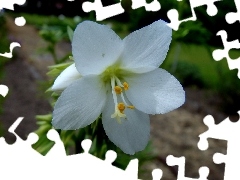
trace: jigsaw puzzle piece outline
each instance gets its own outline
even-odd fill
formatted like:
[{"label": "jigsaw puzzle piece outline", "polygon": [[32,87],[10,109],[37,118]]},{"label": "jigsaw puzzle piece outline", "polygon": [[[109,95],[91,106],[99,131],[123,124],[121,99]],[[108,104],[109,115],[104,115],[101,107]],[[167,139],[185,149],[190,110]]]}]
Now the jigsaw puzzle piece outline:
[{"label": "jigsaw puzzle piece outline", "polygon": [[121,1],[118,3],[111,5],[107,6],[103,6],[101,0],[94,0],[96,1],[92,2],[87,1],[82,4],[82,7],[83,11],[87,13],[91,11],[95,11],[96,15],[96,19],[97,21],[101,21],[110,17],[118,15],[124,13],[125,10],[123,9],[121,5]]},{"label": "jigsaw puzzle piece outline", "polygon": [[152,175],[153,179],[151,180],[160,180],[162,178],[163,172],[161,169],[155,169],[152,171]]},{"label": "jigsaw puzzle piece outline", "polygon": [[[93,180],[99,177],[106,177],[106,179],[113,178],[117,180],[128,179],[137,180],[138,172],[138,159],[131,160],[128,165],[125,171],[116,167],[111,164],[116,159],[117,153],[111,150],[106,153],[106,160],[102,160],[88,153],[91,147],[92,141],[88,139],[82,141],[82,146],[84,150],[84,153],[67,156],[66,154],[62,156],[44,156],[42,155],[32,148],[31,144],[32,145],[37,142],[39,138],[37,134],[33,133],[29,134],[26,141],[22,140],[15,132],[16,129],[19,125],[23,119],[23,117],[19,117],[11,126],[8,131],[16,136],[17,139],[15,143],[11,145],[7,144],[4,138],[0,138],[1,148],[0,160],[5,163],[0,164],[1,173],[1,176],[6,177],[9,179],[24,179],[28,180],[33,179],[32,174],[37,174],[39,175],[33,178],[39,180],[43,178],[39,173],[39,169],[44,169],[43,175],[46,174],[48,175],[48,179],[56,179],[56,177],[65,178],[74,178],[79,177],[80,179],[88,177],[89,173],[91,177],[87,179]],[[59,135],[56,130],[52,129],[48,131],[47,136],[48,139],[54,141],[58,146],[55,147],[55,149],[59,149],[59,144],[63,145]],[[57,173],[53,172],[53,169],[58,170]],[[92,170],[95,170],[95,173],[92,173]],[[25,163],[23,167],[23,162]],[[30,171],[32,173],[27,173]]]},{"label": "jigsaw puzzle piece outline", "polygon": [[26,23],[26,19],[25,18],[21,16],[22,17],[19,17],[15,18],[15,24],[18,26],[24,26]]},{"label": "jigsaw puzzle piece outline", "polygon": [[221,30],[217,32],[217,36],[220,36],[222,40],[224,48],[225,49],[217,49],[212,52],[212,55],[215,61],[219,61],[226,57],[228,65],[228,66],[230,70],[234,69],[238,69],[238,77],[240,80],[240,58],[239,56],[236,60],[235,58],[234,60],[229,57],[229,50],[234,49],[240,49],[240,43],[238,39],[231,41],[227,41],[227,32],[225,30]]},{"label": "jigsaw puzzle piece outline", "polygon": [[170,166],[176,166],[177,164],[178,168],[178,173],[177,180],[207,180],[207,178],[209,174],[209,168],[205,166],[200,167],[199,170],[199,177],[198,179],[186,177],[185,174],[185,162],[186,160],[184,156],[179,157],[175,157],[172,155],[168,155],[166,159],[166,161],[169,167]]},{"label": "jigsaw puzzle piece outline", "polygon": [[[3,1],[3,0],[0,3],[0,10],[5,9],[14,10],[14,4],[21,5],[25,4],[26,0],[7,0]],[[12,58],[13,57],[12,53],[14,48],[17,47],[21,47],[21,45],[20,44],[16,42],[12,42],[9,47],[10,51],[11,52],[0,53],[0,57],[1,56],[8,58]],[[15,18],[15,24],[18,26],[24,26],[26,22],[25,18],[23,17],[19,17]]]},{"label": "jigsaw puzzle piece outline", "polygon": [[5,9],[14,10],[14,4],[22,5],[25,4],[26,0],[6,0],[4,1],[2,0],[0,4],[0,10],[4,8]]},{"label": "jigsaw puzzle piece outline", "polygon": [[9,91],[9,90],[8,86],[1,84],[0,85],[0,95],[4,97],[6,97]]},{"label": "jigsaw puzzle piece outline", "polygon": [[21,45],[20,44],[16,42],[12,42],[10,45],[9,50],[10,48],[10,52],[6,52],[2,54],[1,52],[0,55],[1,56],[8,58],[12,58],[13,56],[12,52],[13,54],[13,49],[16,47],[21,47]]},{"label": "jigsaw puzzle piece outline", "polygon": [[[8,131],[13,134],[16,138],[16,140],[14,144],[10,145],[10,147],[14,148],[18,148],[18,150],[20,153],[20,154],[29,149],[33,150],[32,145],[36,143],[39,139],[38,135],[35,133],[30,133],[25,141],[19,137],[17,133],[15,132],[16,128],[17,128],[24,118],[25,117],[20,117],[9,127]],[[33,157],[36,153],[40,156],[42,156],[41,154],[36,151],[35,151],[33,155]]]},{"label": "jigsaw puzzle piece outline", "polygon": [[172,9],[167,12],[167,15],[170,21],[167,25],[173,29],[173,30],[177,31],[179,27],[180,24],[187,21],[193,21],[197,20],[197,17],[194,8],[199,7],[205,5],[207,5],[207,14],[210,16],[215,16],[217,14],[218,10],[215,4],[214,3],[222,0],[200,0],[202,1],[196,0],[189,0],[191,8],[192,15],[193,16],[179,21],[179,14],[177,10],[176,9]]},{"label": "jigsaw puzzle piece outline", "polygon": [[[86,139],[81,142],[81,145],[84,151],[83,153],[66,156],[66,161],[70,162],[74,164],[74,163],[82,161],[87,163],[83,164],[79,164],[78,166],[74,166],[73,172],[79,174],[78,170],[76,169],[80,169],[88,167],[94,169],[94,174],[90,174],[91,175],[90,179],[94,177],[98,177],[98,179],[101,179],[103,173],[101,173],[103,169],[107,168],[109,173],[105,174],[108,180],[110,176],[111,177],[118,180],[122,179],[130,179],[137,180],[138,178],[138,159],[134,159],[130,161],[126,169],[124,170],[118,168],[112,165],[112,162],[116,159],[117,155],[115,151],[110,150],[106,152],[105,156],[105,160],[102,160],[89,153],[90,147],[91,149],[92,142],[90,139]],[[87,175],[90,171],[86,172],[82,172]],[[95,163],[90,163],[93,162]]]},{"label": "jigsaw puzzle piece outline", "polygon": [[[206,147],[208,145],[204,145],[208,138],[210,138],[228,141],[229,140],[234,139],[237,134],[238,136],[238,131],[240,128],[240,123],[238,122],[231,122],[229,118],[227,118],[218,124],[216,124],[212,115],[206,115],[203,120],[204,124],[208,127],[208,130],[199,135],[200,141],[199,139],[198,145]],[[238,111],[238,114],[240,114],[240,111]],[[202,150],[200,147],[198,148],[201,150]],[[204,149],[205,150],[208,148]]]},{"label": "jigsaw puzzle piece outline", "polygon": [[[224,119],[221,123],[217,124],[216,124],[211,121],[215,119],[210,115],[209,115],[204,118],[204,123],[207,127],[208,125],[208,130],[203,133],[199,135],[200,139],[198,145],[199,149],[204,150],[206,150],[208,147],[204,149],[201,149],[200,145],[199,147],[200,141],[205,141],[201,144],[208,143],[207,139],[209,138],[222,140],[226,140],[227,142],[227,151],[226,155],[219,153],[215,153],[213,156],[213,162],[217,164],[224,163],[225,163],[225,165],[224,180],[236,179],[240,179],[239,171],[239,167],[237,165],[236,167],[236,162],[240,162],[240,143],[238,138],[240,135],[240,119],[236,122],[231,122],[229,118]],[[240,115],[240,111],[238,111],[239,116]],[[210,119],[210,121],[206,120]]]},{"label": "jigsaw puzzle piece outline", "polygon": [[147,3],[146,0],[132,0],[132,9],[137,9],[143,7],[145,7],[145,10],[148,11],[159,11],[161,9],[161,5],[159,1],[158,0],[154,0],[150,3]]},{"label": "jigsaw puzzle piece outline", "polygon": [[237,21],[239,21],[240,24],[240,1],[238,0],[234,0],[237,11],[238,12],[231,12],[227,13],[225,17],[226,21],[228,24],[232,24],[236,22]]},{"label": "jigsaw puzzle piece outline", "polygon": [[49,150],[45,156],[54,158],[59,157],[65,157],[66,155],[66,151],[64,145],[64,143],[62,142],[60,137],[58,133],[55,129],[50,129],[47,133],[47,138],[52,141],[55,142],[55,143],[51,149]]}]

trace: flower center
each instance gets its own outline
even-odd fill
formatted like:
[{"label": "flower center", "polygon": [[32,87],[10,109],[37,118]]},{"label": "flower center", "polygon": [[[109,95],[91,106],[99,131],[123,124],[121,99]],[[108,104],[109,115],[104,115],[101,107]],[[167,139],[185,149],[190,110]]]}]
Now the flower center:
[{"label": "flower center", "polygon": [[[124,97],[123,91],[125,90],[125,91],[129,89],[129,84],[127,82],[121,83],[121,82],[116,76],[112,76],[111,79],[111,81],[112,93],[115,106],[115,111],[111,116],[111,118],[116,118],[118,123],[121,124],[121,118],[127,119],[126,115],[125,115],[124,111],[126,107],[130,109],[134,109],[135,107],[131,105],[130,104],[129,106]],[[120,96],[123,102],[118,103],[118,99],[117,96]]]},{"label": "flower center", "polygon": [[[129,76],[133,73],[129,71],[121,68],[121,65],[119,61],[114,64],[105,69],[105,70],[101,75],[101,77],[103,81],[106,85],[110,82],[111,86],[115,109],[114,113],[111,116],[111,118],[116,118],[118,123],[121,124],[121,118],[127,119],[126,115],[123,111],[127,108],[132,109],[136,108],[133,106],[128,104],[125,99],[123,92],[128,90],[129,88],[129,84],[126,82],[124,82],[122,77],[127,76]],[[121,99],[122,102],[118,102],[118,99]],[[123,82],[123,83],[121,82],[122,80]]]}]

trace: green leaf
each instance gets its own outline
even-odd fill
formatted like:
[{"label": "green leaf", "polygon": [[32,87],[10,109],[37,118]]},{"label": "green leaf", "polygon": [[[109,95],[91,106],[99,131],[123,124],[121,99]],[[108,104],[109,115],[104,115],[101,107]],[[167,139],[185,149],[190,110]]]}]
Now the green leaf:
[{"label": "green leaf", "polygon": [[71,62],[67,62],[69,63],[63,63],[50,66],[47,67],[51,70],[56,68],[62,70],[63,70],[72,64],[74,63]]},{"label": "green leaf", "polygon": [[67,32],[70,40],[72,43],[73,35],[74,31],[68,26],[67,27]]},{"label": "green leaf", "polygon": [[45,115],[36,115],[37,122],[38,121],[51,121],[52,117],[52,114],[47,114]]}]

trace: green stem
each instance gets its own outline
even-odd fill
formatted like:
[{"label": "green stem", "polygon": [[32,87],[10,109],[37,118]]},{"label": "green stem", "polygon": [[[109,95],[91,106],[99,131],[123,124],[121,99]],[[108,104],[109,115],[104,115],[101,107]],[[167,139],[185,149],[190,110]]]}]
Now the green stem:
[{"label": "green stem", "polygon": [[56,43],[50,43],[48,47],[48,50],[52,56],[55,64],[58,64],[58,61],[55,49],[56,49]]}]

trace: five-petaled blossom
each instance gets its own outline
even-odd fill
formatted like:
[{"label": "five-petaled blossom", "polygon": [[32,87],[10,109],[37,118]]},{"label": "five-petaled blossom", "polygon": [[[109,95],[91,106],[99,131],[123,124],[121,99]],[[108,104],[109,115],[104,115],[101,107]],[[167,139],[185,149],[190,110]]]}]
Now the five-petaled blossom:
[{"label": "five-petaled blossom", "polygon": [[149,114],[164,114],[177,108],[183,104],[185,100],[185,93],[179,81],[173,76],[159,67],[164,60],[167,54],[171,40],[172,31],[163,20],[159,20],[145,27],[130,34],[122,40],[115,32],[105,25],[101,25],[94,22],[86,21],[79,24],[74,32],[72,43],[72,52],[75,63],[71,65],[63,71],[55,81],[52,90],[57,91],[64,90],[58,99],[54,107],[52,124],[55,128],[65,130],[73,130],[82,128],[94,122],[102,112],[102,123],[105,131],[110,140],[127,154],[133,154],[144,149],[149,141],[150,129]]}]

